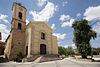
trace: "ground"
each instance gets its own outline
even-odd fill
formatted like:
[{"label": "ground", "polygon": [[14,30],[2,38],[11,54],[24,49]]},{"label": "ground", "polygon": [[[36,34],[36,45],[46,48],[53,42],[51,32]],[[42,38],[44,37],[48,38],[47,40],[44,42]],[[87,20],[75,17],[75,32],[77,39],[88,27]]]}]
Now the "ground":
[{"label": "ground", "polygon": [[40,63],[28,62],[21,63],[11,62],[13,61],[5,63],[0,63],[0,67],[100,67],[100,62],[86,62],[80,61],[70,60],[66,58],[66,59],[54,61],[44,62]]}]

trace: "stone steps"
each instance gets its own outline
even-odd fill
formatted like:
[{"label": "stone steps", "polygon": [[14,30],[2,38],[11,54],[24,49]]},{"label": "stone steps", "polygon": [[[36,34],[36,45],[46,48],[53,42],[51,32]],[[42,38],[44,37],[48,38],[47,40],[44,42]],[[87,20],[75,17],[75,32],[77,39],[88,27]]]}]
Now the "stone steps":
[{"label": "stone steps", "polygon": [[24,62],[36,62],[34,63],[42,62],[51,61],[58,60],[58,56],[56,55],[36,55],[34,56],[33,56],[29,58],[25,58],[21,61]]},{"label": "stone steps", "polygon": [[26,57],[22,59],[22,62],[31,62],[35,60],[39,57],[40,57],[38,54],[37,56],[33,56],[28,58]]},{"label": "stone steps", "polygon": [[54,55],[43,55],[43,56],[40,60],[39,62],[44,62],[51,61],[58,60],[58,56]]},{"label": "stone steps", "polygon": [[33,61],[36,63],[40,62],[40,60],[44,57],[42,56],[39,57],[35,60]]}]

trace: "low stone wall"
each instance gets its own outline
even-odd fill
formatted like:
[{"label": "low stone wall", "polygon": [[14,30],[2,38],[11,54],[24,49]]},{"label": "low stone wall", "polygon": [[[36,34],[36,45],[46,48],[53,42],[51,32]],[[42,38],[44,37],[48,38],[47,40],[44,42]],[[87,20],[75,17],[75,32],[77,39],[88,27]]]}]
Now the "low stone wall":
[{"label": "low stone wall", "polygon": [[69,59],[79,61],[91,62],[94,61],[89,57],[88,59],[84,59],[80,56],[77,56],[73,57],[69,57]]}]

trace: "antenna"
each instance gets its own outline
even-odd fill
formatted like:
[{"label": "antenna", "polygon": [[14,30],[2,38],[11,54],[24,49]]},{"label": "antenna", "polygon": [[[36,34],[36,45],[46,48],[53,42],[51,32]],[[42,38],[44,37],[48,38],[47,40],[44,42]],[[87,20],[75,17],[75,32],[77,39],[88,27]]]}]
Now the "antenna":
[{"label": "antenna", "polygon": [[22,2],[19,2],[16,0],[16,3],[20,5],[22,5]]},{"label": "antenna", "polygon": [[17,2],[17,0],[16,0],[16,4]]},{"label": "antenna", "polygon": [[91,26],[95,25],[98,21],[96,21],[92,24],[91,25]]},{"label": "antenna", "polygon": [[11,0],[8,1],[10,2]]}]

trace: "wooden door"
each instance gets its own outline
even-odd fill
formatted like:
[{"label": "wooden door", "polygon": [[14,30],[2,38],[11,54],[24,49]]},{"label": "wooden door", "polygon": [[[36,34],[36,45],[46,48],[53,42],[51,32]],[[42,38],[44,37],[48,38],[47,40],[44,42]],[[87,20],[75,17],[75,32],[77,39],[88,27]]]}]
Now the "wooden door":
[{"label": "wooden door", "polygon": [[42,44],[40,44],[40,54],[46,54],[46,45]]}]

